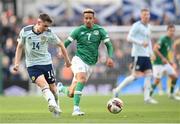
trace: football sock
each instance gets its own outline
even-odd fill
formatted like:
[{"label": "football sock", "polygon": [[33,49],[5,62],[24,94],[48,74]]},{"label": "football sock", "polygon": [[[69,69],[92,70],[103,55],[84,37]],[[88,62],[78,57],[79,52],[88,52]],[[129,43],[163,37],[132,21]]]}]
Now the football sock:
[{"label": "football sock", "polygon": [[42,93],[44,97],[48,102],[48,103],[52,105],[56,105],[56,102],[54,96],[50,90],[49,88],[45,87],[42,89]]},{"label": "football sock", "polygon": [[81,94],[82,96],[82,91],[84,87],[84,83],[78,82],[77,83],[77,84],[75,88],[74,97],[73,101],[74,99],[74,106],[79,106],[80,100]]},{"label": "football sock", "polygon": [[144,88],[144,99],[145,101],[149,99],[150,97],[151,81],[151,77],[152,79],[151,75],[147,75],[146,77],[145,75]]},{"label": "football sock", "polygon": [[154,91],[157,86],[157,84],[152,84],[151,88],[152,88],[150,92],[150,95],[151,97]]},{"label": "football sock", "polygon": [[68,96],[69,95],[69,91],[67,86],[63,86],[62,91],[64,94]]},{"label": "football sock", "polygon": [[118,85],[118,86],[115,90],[116,93],[120,91],[121,91],[122,88],[129,84],[134,80],[135,80],[135,76],[131,75],[127,77]]},{"label": "football sock", "polygon": [[170,90],[170,94],[173,94],[174,92],[174,87],[176,83],[177,79],[173,79],[175,80],[172,80],[172,82]]},{"label": "football sock", "polygon": [[59,97],[58,99],[59,94],[58,91],[54,93],[53,94],[57,105],[59,106]]}]

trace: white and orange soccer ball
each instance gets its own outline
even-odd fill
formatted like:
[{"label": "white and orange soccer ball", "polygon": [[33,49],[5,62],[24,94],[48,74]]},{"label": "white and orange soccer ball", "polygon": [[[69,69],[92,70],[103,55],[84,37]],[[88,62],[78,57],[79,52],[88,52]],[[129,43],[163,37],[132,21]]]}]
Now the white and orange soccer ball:
[{"label": "white and orange soccer ball", "polygon": [[109,111],[110,112],[114,114],[116,114],[122,111],[123,105],[123,101],[121,99],[117,98],[111,98],[107,103],[107,108]]}]

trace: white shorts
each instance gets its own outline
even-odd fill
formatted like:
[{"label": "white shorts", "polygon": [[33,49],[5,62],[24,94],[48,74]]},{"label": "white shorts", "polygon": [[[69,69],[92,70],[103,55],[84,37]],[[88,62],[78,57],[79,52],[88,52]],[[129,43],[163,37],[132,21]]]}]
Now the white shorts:
[{"label": "white shorts", "polygon": [[169,75],[176,75],[175,69],[169,64],[164,64],[166,65],[153,65],[153,75],[154,77],[159,79],[163,77],[162,76],[166,74]]},{"label": "white shorts", "polygon": [[93,70],[93,67],[95,66],[91,66],[83,62],[83,60],[80,60],[82,59],[77,56],[74,56],[72,59],[72,64],[71,68],[74,75],[73,81],[74,80],[76,80],[75,77],[76,74],[80,72],[85,72],[87,75],[87,79],[86,77],[87,81],[90,76]]}]

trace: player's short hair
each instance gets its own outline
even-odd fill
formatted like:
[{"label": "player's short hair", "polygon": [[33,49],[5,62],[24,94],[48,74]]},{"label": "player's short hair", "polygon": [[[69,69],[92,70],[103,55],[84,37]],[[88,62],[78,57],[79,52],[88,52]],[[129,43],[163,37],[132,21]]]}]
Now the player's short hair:
[{"label": "player's short hair", "polygon": [[95,15],[95,11],[93,9],[89,8],[88,8],[83,11],[83,15],[86,13],[93,13],[91,14]]},{"label": "player's short hair", "polygon": [[143,8],[142,10],[141,8],[141,13],[144,12],[149,12],[149,9],[145,8]]},{"label": "player's short hair", "polygon": [[52,23],[53,22],[49,15],[45,13],[43,13],[39,15],[39,19],[40,19],[45,22],[46,21],[50,23]]},{"label": "player's short hair", "polygon": [[167,30],[171,28],[175,28],[175,25],[173,24],[168,24],[167,26]]}]

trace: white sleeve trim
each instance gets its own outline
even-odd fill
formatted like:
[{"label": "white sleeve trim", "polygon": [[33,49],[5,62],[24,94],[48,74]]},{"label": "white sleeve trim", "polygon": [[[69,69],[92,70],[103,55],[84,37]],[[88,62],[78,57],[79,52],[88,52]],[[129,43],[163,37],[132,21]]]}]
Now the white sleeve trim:
[{"label": "white sleeve trim", "polygon": [[103,42],[105,43],[110,41],[110,38],[106,38]]},{"label": "white sleeve trim", "polygon": [[73,38],[69,36],[68,39],[69,40],[72,42],[74,39]]}]

